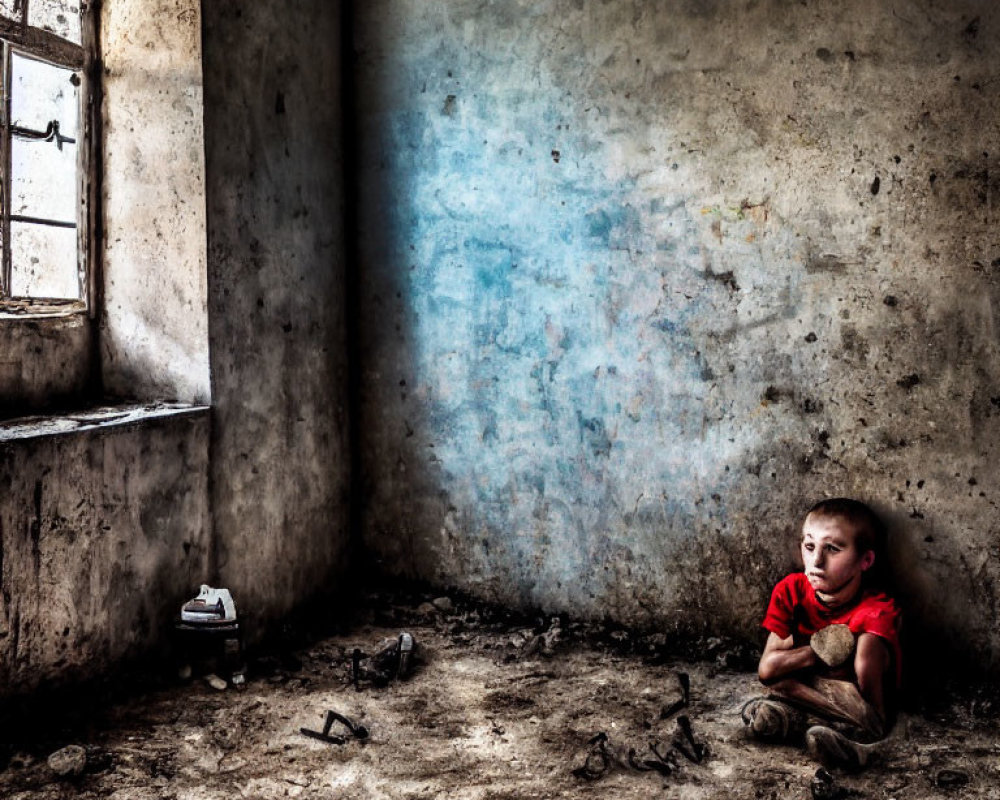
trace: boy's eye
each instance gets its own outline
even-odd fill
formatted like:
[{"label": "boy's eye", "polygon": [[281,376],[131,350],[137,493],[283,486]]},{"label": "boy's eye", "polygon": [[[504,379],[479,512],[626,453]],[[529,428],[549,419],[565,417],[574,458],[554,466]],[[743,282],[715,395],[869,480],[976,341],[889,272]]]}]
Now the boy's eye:
[{"label": "boy's eye", "polygon": [[805,543],[803,546],[805,550],[810,551],[810,552],[814,550],[814,545],[810,543]]}]

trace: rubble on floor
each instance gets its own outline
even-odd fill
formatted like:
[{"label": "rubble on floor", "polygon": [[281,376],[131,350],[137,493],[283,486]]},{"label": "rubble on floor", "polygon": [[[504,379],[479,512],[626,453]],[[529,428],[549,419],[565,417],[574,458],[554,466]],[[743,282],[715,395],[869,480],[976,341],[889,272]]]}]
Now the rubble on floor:
[{"label": "rubble on floor", "polygon": [[[635,634],[611,625],[589,625],[557,617],[523,617],[454,597],[383,594],[368,598],[369,607],[349,632],[309,641],[289,635],[284,648],[252,658],[244,687],[215,690],[201,677],[133,695],[74,727],[56,726],[49,737],[19,742],[17,729],[5,729],[0,795],[11,800],[114,797],[135,800],[213,800],[217,798],[468,798],[472,800],[569,797],[753,798],[857,797],[916,800],[944,797],[999,798],[1000,758],[994,700],[988,691],[972,692],[920,714],[901,715],[893,749],[881,763],[856,776],[820,771],[800,748],[760,745],[747,739],[739,719],[739,707],[759,689],[753,671],[757,654],[750,645],[718,639],[681,641],[676,633]],[[66,769],[50,766],[49,756],[72,745]],[[689,663],[671,653],[700,653],[702,660]],[[411,636],[413,650],[404,649],[403,633]],[[402,669],[402,652],[411,653]]]}]

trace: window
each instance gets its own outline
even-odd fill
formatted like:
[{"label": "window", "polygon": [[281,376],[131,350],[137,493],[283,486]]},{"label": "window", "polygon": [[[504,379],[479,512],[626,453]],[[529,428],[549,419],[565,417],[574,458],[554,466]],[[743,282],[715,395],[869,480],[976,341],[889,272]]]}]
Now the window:
[{"label": "window", "polygon": [[93,154],[90,150],[92,118],[86,71],[90,65],[86,48],[90,16],[82,0],[0,0],[0,78],[0,244],[0,302],[6,310],[52,304],[86,308],[91,294],[88,272],[90,235],[89,214],[92,181],[88,179]]}]

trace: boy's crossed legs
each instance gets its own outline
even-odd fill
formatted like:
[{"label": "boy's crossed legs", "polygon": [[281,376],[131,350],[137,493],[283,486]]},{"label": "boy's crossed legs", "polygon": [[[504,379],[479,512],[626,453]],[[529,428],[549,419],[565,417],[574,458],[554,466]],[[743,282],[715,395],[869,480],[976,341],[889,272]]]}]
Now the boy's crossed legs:
[{"label": "boy's crossed legs", "polygon": [[770,684],[769,695],[753,698],[745,704],[741,713],[744,722],[753,736],[763,741],[782,743],[798,743],[804,740],[808,750],[826,764],[856,770],[867,766],[874,758],[877,750],[870,744],[883,738],[887,732],[886,724],[876,709],[864,699],[854,682],[812,675],[804,680],[788,678]]}]

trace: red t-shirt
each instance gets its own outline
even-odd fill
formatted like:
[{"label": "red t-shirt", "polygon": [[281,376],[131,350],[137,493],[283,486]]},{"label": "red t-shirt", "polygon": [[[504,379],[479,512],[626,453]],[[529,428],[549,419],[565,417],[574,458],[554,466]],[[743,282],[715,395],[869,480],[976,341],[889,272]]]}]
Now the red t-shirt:
[{"label": "red t-shirt", "polygon": [[893,599],[883,592],[865,588],[851,605],[832,610],[819,602],[804,573],[798,572],[787,576],[778,583],[773,592],[762,626],[782,638],[794,635],[796,646],[804,645],[811,634],[831,624],[846,624],[854,634],[869,633],[880,637],[888,643],[894,661],[897,685],[900,681],[902,666],[899,634],[902,617],[901,611]]}]

